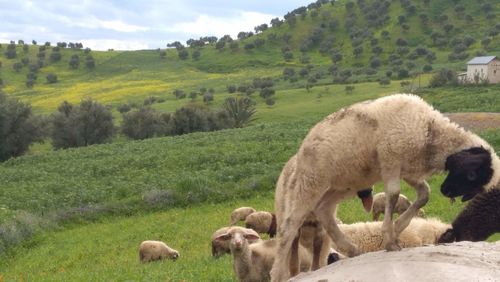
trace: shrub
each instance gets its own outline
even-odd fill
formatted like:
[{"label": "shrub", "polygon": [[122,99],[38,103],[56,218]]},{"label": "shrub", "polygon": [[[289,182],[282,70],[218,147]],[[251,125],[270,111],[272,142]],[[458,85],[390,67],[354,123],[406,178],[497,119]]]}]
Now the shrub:
[{"label": "shrub", "polygon": [[132,107],[128,104],[121,104],[123,105],[118,105],[117,108],[118,112],[122,113],[122,114],[130,111]]},{"label": "shrub", "polygon": [[429,82],[429,87],[436,87],[443,86],[449,84],[456,84],[457,80],[455,71],[448,69],[444,68],[446,69],[442,69],[438,72],[432,76]]},{"label": "shrub", "polygon": [[121,127],[121,132],[128,137],[132,139],[145,139],[157,136],[164,136],[171,133],[170,122],[170,114],[160,113],[149,107],[142,107],[136,110],[123,114],[123,121]]},{"label": "shrub", "polygon": [[53,127],[51,136],[53,147],[57,149],[73,147],[88,146],[88,145],[104,143],[110,140],[114,132],[113,117],[110,109],[90,99],[86,99],[81,102],[79,106],[75,106],[65,101],[59,106],[58,111],[52,115],[52,125]]},{"label": "shrub", "polygon": [[0,92],[0,161],[4,161],[12,157],[16,157],[24,154],[32,143],[42,141],[45,133],[45,120],[32,114],[31,106],[15,99],[7,98],[4,94]]},{"label": "shrub", "polygon": [[48,73],[50,74],[47,74],[46,78],[48,83],[53,84],[51,83],[56,83],[58,80],[57,75],[53,73]]}]

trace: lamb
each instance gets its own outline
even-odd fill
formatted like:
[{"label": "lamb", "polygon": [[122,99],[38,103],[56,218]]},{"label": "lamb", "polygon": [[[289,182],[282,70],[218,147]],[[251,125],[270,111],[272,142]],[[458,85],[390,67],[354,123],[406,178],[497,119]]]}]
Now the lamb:
[{"label": "lamb", "polygon": [[[227,241],[229,244],[233,258],[233,269],[239,281],[246,282],[268,281],[270,278],[270,272],[278,245],[276,240],[273,239],[250,244],[248,240],[259,240],[260,238],[258,234],[253,230],[237,226],[233,226],[225,233],[218,236],[215,240],[222,241]],[[311,267],[307,262],[311,260],[310,259],[307,252],[300,248],[299,253],[305,263],[300,267],[306,271]]]},{"label": "lamb", "polygon": [[169,258],[175,261],[180,256],[178,251],[171,248],[161,241],[156,241],[148,240],[142,242],[139,247],[139,255],[140,261],[144,263]]},{"label": "lamb", "polygon": [[[463,201],[468,200],[481,191],[489,190],[500,178],[500,160],[490,145],[478,136],[461,128],[433,108],[418,96],[405,94],[397,94],[370,101],[361,102],[340,110],[330,115],[313,127],[305,138],[295,157],[296,169],[289,176],[284,184],[286,189],[283,212],[276,218],[283,223],[278,225],[278,236],[279,244],[277,256],[271,273],[272,281],[282,281],[288,279],[289,269],[288,264],[294,239],[307,216],[312,212],[338,247],[349,256],[359,255],[360,251],[342,232],[334,221],[334,214],[337,205],[343,198],[352,196],[358,191],[382,180],[387,198],[382,230],[385,250],[396,251],[401,248],[396,241],[400,233],[405,229],[421,207],[427,203],[429,196],[429,186],[424,180],[438,172],[445,171],[449,172],[441,186],[441,194],[450,198],[461,196]],[[416,201],[393,223],[392,215],[400,190],[401,178],[416,190]]]},{"label": "lamb", "polygon": [[231,213],[230,226],[231,224],[231,226],[236,224],[237,222],[245,220],[248,215],[255,212],[256,211],[254,208],[250,207],[241,207],[236,209]]},{"label": "lamb", "polygon": [[[411,221],[407,228],[402,231],[399,237],[399,242],[402,248],[423,246],[429,244],[437,244],[439,238],[451,225],[444,223],[438,219],[434,218],[425,219],[417,217],[411,220]],[[347,235],[359,248],[363,252],[370,252],[382,250],[383,248],[382,222],[378,221],[376,222],[362,222],[351,224],[342,224],[338,226],[346,236]],[[336,249],[335,243],[333,245],[334,249]]]},{"label": "lamb", "polygon": [[[384,214],[386,198],[385,193],[381,192],[383,193],[378,193],[373,196],[373,205],[371,209],[374,221],[378,221],[380,214]],[[400,215],[409,208],[412,202],[404,195],[400,194],[398,199],[394,208],[394,212]],[[425,214],[423,209],[419,209],[416,215],[423,218]]]},{"label": "lamb", "polygon": [[470,202],[455,219],[452,223],[452,228],[448,229],[439,239],[439,243],[450,243],[456,241],[473,241],[473,242],[486,240],[490,236],[495,233],[500,232],[500,185],[494,189],[488,191],[477,195]]},{"label": "lamb", "polygon": [[245,222],[245,227],[255,230],[258,233],[267,233],[272,239],[276,233],[276,218],[275,214],[269,212],[263,211],[258,211],[252,213],[246,217]]},{"label": "lamb", "polygon": [[[231,228],[229,227],[222,227],[214,232],[211,237],[212,252],[212,256],[215,257],[219,257],[225,254],[230,254],[229,241],[220,240],[216,240],[216,238],[223,234],[227,233],[227,231]],[[249,239],[249,243],[252,244],[256,242],[260,241],[260,239],[257,240]]]}]

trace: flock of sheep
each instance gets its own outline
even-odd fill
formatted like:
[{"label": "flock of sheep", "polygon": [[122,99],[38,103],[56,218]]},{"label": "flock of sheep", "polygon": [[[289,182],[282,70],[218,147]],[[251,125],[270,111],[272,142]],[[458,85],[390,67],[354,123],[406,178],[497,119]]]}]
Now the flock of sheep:
[{"label": "flock of sheep", "polygon": [[[500,230],[500,161],[493,148],[480,137],[457,126],[416,95],[397,94],[370,101],[361,102],[333,113],[313,127],[305,138],[297,153],[286,163],[276,185],[275,202],[275,214],[246,207],[236,209],[231,215],[230,226],[219,229],[212,236],[212,256],[217,257],[230,252],[233,258],[233,269],[239,281],[285,281],[303,271],[315,270],[338,258],[348,257],[379,250],[396,251],[404,247],[410,247],[467,240],[472,241],[484,240]],[[430,189],[425,179],[438,172],[447,171],[448,175],[441,186],[441,194],[452,199],[461,196],[463,201],[472,200],[450,225],[435,218],[423,218],[424,212],[421,208],[428,202]],[[372,211],[374,222],[343,224],[336,214],[337,205],[344,199],[356,195],[360,198],[365,208]],[[180,254],[162,242],[145,240],[140,247],[140,258],[143,262],[165,258],[177,259]],[[402,179],[416,190],[416,200],[412,203],[399,192]],[[371,187],[380,180],[384,185],[384,192],[371,196]],[[259,233],[269,234],[270,240],[262,240]],[[236,225],[239,220],[245,220],[245,228]],[[393,222],[393,213],[399,213],[398,218]],[[384,216],[383,222],[377,220],[382,212]]]}]

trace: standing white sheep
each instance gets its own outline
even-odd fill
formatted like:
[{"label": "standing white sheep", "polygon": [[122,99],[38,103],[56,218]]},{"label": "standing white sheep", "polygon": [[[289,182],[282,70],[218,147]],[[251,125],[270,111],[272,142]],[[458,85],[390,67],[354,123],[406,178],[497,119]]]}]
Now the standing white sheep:
[{"label": "standing white sheep", "polygon": [[178,251],[171,248],[161,241],[156,241],[148,240],[142,242],[139,247],[139,257],[141,262],[147,262],[169,258],[175,260],[180,256]]},{"label": "standing white sheep", "polygon": [[[479,192],[490,189],[500,178],[500,161],[491,146],[478,136],[459,127],[415,95],[398,94],[355,104],[330,115],[313,127],[305,138],[296,155],[296,169],[285,185],[290,192],[286,194],[283,216],[279,221],[284,222],[278,228],[278,237],[280,244],[271,275],[273,281],[285,281],[289,276],[289,260],[293,241],[306,217],[312,212],[341,251],[350,256],[359,255],[359,249],[344,235],[335,222],[334,213],[337,205],[343,198],[353,196],[356,192],[382,180],[387,197],[384,220],[382,229],[385,249],[390,251],[401,250],[395,240],[408,225],[419,209],[427,203],[429,195],[429,186],[424,180],[437,172],[445,170],[449,172],[441,187],[441,192],[449,198],[463,196],[462,200],[468,200]],[[400,190],[400,179],[402,179],[416,189],[417,199],[393,224],[392,215]]]},{"label": "standing white sheep", "polygon": [[[371,210],[373,217],[373,221],[378,221],[380,214],[384,214],[386,201],[385,192],[374,194],[373,199],[373,205]],[[407,197],[402,194],[400,194],[398,199],[394,208],[394,213],[400,215],[409,208],[412,203]],[[423,209],[419,209],[417,215],[420,217],[424,217],[425,214]]]},{"label": "standing white sheep", "polygon": [[[222,241],[228,241],[233,259],[233,269],[239,281],[244,282],[255,282],[266,281],[270,279],[270,271],[274,261],[276,250],[278,246],[277,241],[273,240],[259,241],[253,244],[249,244],[249,240],[256,241],[260,239],[259,235],[253,230],[237,226],[233,226],[225,233],[218,236],[215,240]],[[300,248],[299,252],[301,257],[304,256],[303,261],[305,262],[301,267],[305,272],[311,267],[308,263],[310,260],[306,251]]]},{"label": "standing white sheep", "polygon": [[[299,266],[300,262],[297,254],[299,245],[302,246],[312,254],[312,259],[311,270],[316,270],[324,266],[328,263],[328,258],[330,254],[330,238],[321,224],[316,218],[314,214],[310,213],[306,218],[299,230],[298,235],[293,241],[291,251],[291,256],[289,260],[289,276],[296,276],[299,272]],[[275,208],[278,220],[277,219],[278,230],[283,222],[283,214],[286,209],[286,194],[290,192],[286,187],[288,182],[295,172],[297,166],[296,161],[296,156],[293,156],[286,164],[278,180],[275,195]],[[367,188],[358,192],[358,196],[361,200],[366,211],[370,210],[372,206],[372,188]],[[333,215],[337,224],[342,223],[335,215],[336,211],[334,209]]]},{"label": "standing white sheep", "polygon": [[255,212],[256,211],[254,208],[250,207],[241,207],[236,209],[231,213],[230,220],[230,224],[231,226],[236,224],[237,222],[245,220],[248,215]]}]

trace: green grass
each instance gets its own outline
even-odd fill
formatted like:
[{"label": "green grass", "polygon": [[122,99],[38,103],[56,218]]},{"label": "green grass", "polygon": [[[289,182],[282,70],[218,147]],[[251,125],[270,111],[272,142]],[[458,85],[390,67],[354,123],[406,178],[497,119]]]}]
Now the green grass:
[{"label": "green grass", "polygon": [[[187,208],[178,208],[167,211],[129,217],[103,218],[97,222],[57,232],[48,232],[38,235],[28,243],[15,249],[14,255],[4,257],[0,263],[0,277],[7,281],[21,280],[32,281],[235,281],[230,255],[217,259],[211,258],[210,239],[212,232],[228,224],[230,212],[240,206],[251,206],[259,210],[273,210],[273,193],[269,192],[246,200],[231,201],[214,204],[205,204]],[[161,240],[180,252],[180,258],[176,261],[165,261],[141,264],[138,259],[138,246],[141,241],[150,239]],[[461,203],[450,204],[448,200],[440,195],[437,186],[443,178],[437,177],[430,181],[433,188],[430,201],[425,208],[427,217],[436,216],[449,222],[465,205]],[[369,221],[372,215],[363,212],[360,200],[352,199],[341,204],[338,215],[344,222]],[[402,192],[412,198],[414,194],[411,188],[404,186]],[[489,240],[500,240],[499,235]]]}]

